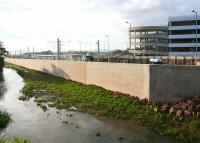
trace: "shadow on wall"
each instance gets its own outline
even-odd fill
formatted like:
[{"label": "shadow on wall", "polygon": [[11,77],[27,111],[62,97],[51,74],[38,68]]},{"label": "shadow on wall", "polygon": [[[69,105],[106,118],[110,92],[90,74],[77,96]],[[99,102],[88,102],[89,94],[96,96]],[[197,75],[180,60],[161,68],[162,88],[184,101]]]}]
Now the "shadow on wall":
[{"label": "shadow on wall", "polygon": [[49,73],[47,74],[52,74],[56,76],[61,77],[66,79],[70,79],[70,76],[68,74],[67,75],[65,71],[59,68],[52,64],[51,63],[51,67],[52,68],[48,69],[44,67],[42,70],[42,72]]}]

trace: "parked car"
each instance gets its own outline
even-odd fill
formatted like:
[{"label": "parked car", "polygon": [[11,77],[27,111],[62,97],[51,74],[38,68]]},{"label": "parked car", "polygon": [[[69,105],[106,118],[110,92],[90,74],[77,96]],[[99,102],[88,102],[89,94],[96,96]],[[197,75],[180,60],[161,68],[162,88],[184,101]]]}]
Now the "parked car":
[{"label": "parked car", "polygon": [[93,56],[92,56],[84,55],[86,56],[82,56],[82,61],[93,61]]},{"label": "parked car", "polygon": [[150,64],[162,64],[162,60],[160,59],[150,59],[149,63],[150,61]]}]

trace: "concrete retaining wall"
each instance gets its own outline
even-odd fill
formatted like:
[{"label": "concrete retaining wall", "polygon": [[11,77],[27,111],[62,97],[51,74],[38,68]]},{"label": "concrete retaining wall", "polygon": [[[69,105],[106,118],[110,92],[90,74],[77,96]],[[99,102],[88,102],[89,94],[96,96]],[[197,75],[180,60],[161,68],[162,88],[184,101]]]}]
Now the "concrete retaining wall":
[{"label": "concrete retaining wall", "polygon": [[44,72],[68,79],[87,84],[90,84],[97,85],[110,90],[125,93],[142,98],[149,98],[149,65],[131,64],[109,63],[86,62],[72,62],[64,61],[48,60],[20,59],[12,59],[6,58],[5,61],[31,69],[32,69]]},{"label": "concrete retaining wall", "polygon": [[58,76],[87,84],[97,85],[109,90],[116,91],[129,94],[132,96],[137,96],[142,99],[142,98],[146,98],[152,101],[162,101],[173,102],[192,96],[200,96],[200,87],[199,89],[200,81],[200,67],[194,66],[184,66],[162,65],[133,64],[115,63],[109,63],[87,62],[75,62],[61,61],[51,60],[17,59],[12,59],[6,58],[5,61],[22,66],[27,68],[36,70],[44,72]]},{"label": "concrete retaining wall", "polygon": [[5,61],[11,63],[22,66],[27,68],[36,70],[51,74],[57,76],[62,77],[66,79],[70,79],[78,82],[85,83],[86,83],[86,77],[85,79],[86,71],[85,73],[86,67],[86,63],[84,62],[71,62],[52,60],[46,60],[22,59],[7,59],[6,57]]},{"label": "concrete retaining wall", "polygon": [[141,98],[149,98],[149,65],[133,64],[113,63],[105,63],[87,62],[86,65],[86,83],[88,84],[92,84],[97,85],[109,90],[122,92],[123,93],[127,93],[131,95],[140,97]]},{"label": "concrete retaining wall", "polygon": [[182,100],[182,99],[194,96],[200,96],[200,67],[198,66],[182,66],[162,65],[151,65],[150,68],[150,100],[155,101],[167,101],[171,102],[178,101]]}]

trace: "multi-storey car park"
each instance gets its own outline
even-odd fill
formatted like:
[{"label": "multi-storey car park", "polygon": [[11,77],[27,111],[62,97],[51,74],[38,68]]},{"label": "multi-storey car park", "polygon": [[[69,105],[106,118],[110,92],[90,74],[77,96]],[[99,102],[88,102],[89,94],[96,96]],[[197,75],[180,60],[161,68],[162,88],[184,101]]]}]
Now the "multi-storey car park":
[{"label": "multi-storey car park", "polygon": [[[194,56],[197,54],[199,57],[200,55],[200,17],[197,18],[196,16],[178,16],[174,17],[169,17],[169,24],[168,22],[169,30],[169,55],[172,56]],[[198,47],[197,49],[197,53],[196,51],[196,47]],[[197,21],[197,25],[196,23]]]},{"label": "multi-storey car park", "polygon": [[131,47],[130,51],[136,55],[143,55],[148,56],[157,55],[162,56],[166,55],[173,56],[200,56],[200,17],[196,17],[195,15],[191,16],[181,16],[169,17],[168,26],[147,26],[135,27],[131,27],[130,31],[130,39]]},{"label": "multi-storey car park", "polygon": [[130,52],[134,53],[134,55],[168,55],[168,27],[166,26],[142,26],[140,27],[132,27],[129,32],[131,33],[130,36],[131,36],[130,41],[131,39],[131,48]]}]

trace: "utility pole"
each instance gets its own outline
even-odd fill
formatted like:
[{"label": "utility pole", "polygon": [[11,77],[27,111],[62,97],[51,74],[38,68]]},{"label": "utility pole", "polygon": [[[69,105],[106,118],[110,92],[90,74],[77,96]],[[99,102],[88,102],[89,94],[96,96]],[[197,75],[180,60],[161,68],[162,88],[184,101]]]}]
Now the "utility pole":
[{"label": "utility pole", "polygon": [[54,45],[56,45],[57,49],[56,55],[57,53],[56,58],[56,60],[61,60],[61,41],[58,37],[55,43],[55,41],[46,41],[52,43]]},{"label": "utility pole", "polygon": [[198,31],[197,32],[198,26],[198,12],[194,10],[191,12],[195,13],[196,17],[196,49],[195,52],[196,50],[195,55],[196,60],[195,58],[196,61],[195,61],[197,64],[197,59],[198,45],[198,41],[197,37]]},{"label": "utility pole", "polygon": [[60,45],[61,47],[61,43],[58,37],[57,39],[57,60],[60,60],[60,54],[61,48]]},{"label": "utility pole", "polygon": [[108,44],[108,56],[107,54],[108,58],[108,63],[110,58],[110,57],[109,53],[110,55],[110,40],[109,35],[106,35],[108,42],[107,40]]},{"label": "utility pole", "polygon": [[29,56],[29,47],[27,47],[28,51],[27,58],[31,58]]},{"label": "utility pole", "polygon": [[129,50],[131,50],[131,27],[132,27],[130,22],[126,22],[128,25],[129,23]]},{"label": "utility pole", "polygon": [[33,52],[32,57],[34,60],[34,55],[35,57],[34,52],[34,47],[31,48],[33,48]]},{"label": "utility pole", "polygon": [[20,50],[20,59],[21,57],[21,48]]},{"label": "utility pole", "polygon": [[100,43],[98,39],[97,43],[98,51],[98,62],[100,62]]}]

